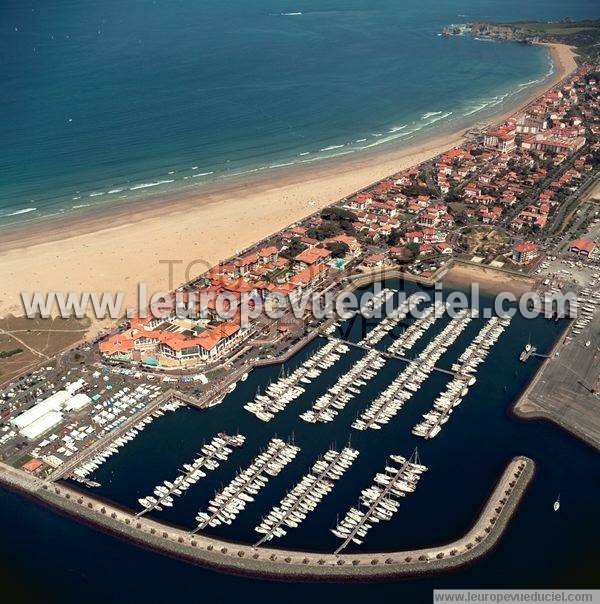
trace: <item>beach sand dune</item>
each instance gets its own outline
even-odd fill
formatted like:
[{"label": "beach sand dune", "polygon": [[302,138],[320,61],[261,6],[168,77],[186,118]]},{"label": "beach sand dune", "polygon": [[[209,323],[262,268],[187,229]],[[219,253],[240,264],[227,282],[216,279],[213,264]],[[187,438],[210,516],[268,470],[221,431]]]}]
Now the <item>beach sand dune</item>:
[{"label": "beach sand dune", "polygon": [[[211,187],[193,197],[100,210],[86,217],[46,223],[4,233],[0,241],[0,264],[3,278],[0,282],[0,316],[10,313],[22,314],[20,291],[125,292],[126,304],[135,306],[138,281],[145,281],[150,291],[167,290],[223,259],[332,202],[387,176],[432,157],[462,142],[464,132],[437,137],[409,148],[381,152],[282,173],[268,180],[223,181],[221,188]],[[576,68],[570,47],[550,45],[556,69],[552,80],[544,84],[545,90]],[[171,275],[166,261],[177,261]],[[542,92],[539,87],[525,103]],[[497,122],[508,116],[497,116]]]}]

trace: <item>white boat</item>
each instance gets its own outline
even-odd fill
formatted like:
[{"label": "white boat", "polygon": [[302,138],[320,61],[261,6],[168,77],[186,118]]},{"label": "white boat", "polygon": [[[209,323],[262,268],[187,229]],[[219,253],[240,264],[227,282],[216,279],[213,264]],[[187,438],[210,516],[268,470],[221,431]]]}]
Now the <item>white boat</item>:
[{"label": "white boat", "polygon": [[559,495],[553,505],[553,509],[556,513],[560,508],[560,495]]},{"label": "white boat", "polygon": [[224,399],[224,397],[220,397],[222,398],[217,398],[210,401],[208,403],[206,406],[208,408],[216,406],[222,403]]}]

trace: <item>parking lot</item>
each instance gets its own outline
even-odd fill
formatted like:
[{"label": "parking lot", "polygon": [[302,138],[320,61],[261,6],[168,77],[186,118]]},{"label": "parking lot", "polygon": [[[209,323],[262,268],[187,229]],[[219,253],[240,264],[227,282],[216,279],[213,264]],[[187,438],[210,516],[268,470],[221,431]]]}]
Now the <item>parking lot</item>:
[{"label": "parking lot", "polygon": [[[527,396],[523,409],[531,413],[533,418],[539,416],[540,409],[542,417],[547,417],[572,432],[600,447],[600,415],[597,410],[600,405],[600,397],[597,392],[600,382],[600,310],[595,313],[594,320],[579,336],[567,339],[564,345],[560,347],[558,356],[553,356],[536,379]],[[533,408],[529,408],[528,403],[533,403]]]},{"label": "parking lot", "polygon": [[[0,420],[0,459],[20,467],[33,457],[44,459],[49,466],[56,467],[78,452],[88,447],[143,410],[154,399],[170,387],[170,382],[150,374],[144,374],[119,367],[85,366],[60,369],[50,365],[41,368],[12,384],[0,393],[0,405],[2,416]],[[41,401],[78,383],[82,384],[78,391],[91,399],[82,410],[61,410],[62,422],[39,438],[29,439],[20,434],[18,426],[14,425],[15,418]]]}]

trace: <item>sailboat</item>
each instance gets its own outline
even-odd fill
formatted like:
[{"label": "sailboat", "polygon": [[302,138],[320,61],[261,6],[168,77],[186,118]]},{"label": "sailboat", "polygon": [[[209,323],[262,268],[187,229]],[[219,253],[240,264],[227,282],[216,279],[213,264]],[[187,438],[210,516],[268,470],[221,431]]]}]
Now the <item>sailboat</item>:
[{"label": "sailboat", "polygon": [[560,509],[560,493],[553,505],[553,510],[556,512]]}]

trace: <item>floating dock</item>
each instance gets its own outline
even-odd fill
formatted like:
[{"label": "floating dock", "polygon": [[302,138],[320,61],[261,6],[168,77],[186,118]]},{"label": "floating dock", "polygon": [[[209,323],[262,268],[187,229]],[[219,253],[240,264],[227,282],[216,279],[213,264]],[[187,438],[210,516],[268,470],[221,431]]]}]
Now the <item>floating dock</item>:
[{"label": "floating dock", "polygon": [[231,524],[237,515],[246,508],[246,504],[254,501],[253,496],[266,485],[270,476],[277,476],[287,464],[291,462],[301,448],[288,442],[275,438],[269,442],[266,451],[262,452],[249,467],[242,471],[219,493],[209,502],[208,509],[210,513],[199,512],[195,519],[200,523],[192,532],[193,535],[208,526],[214,527],[223,524]]},{"label": "floating dock", "polygon": [[313,511],[321,500],[333,489],[335,481],[339,480],[360,453],[356,450],[346,446],[341,452],[333,450],[327,451],[324,456],[315,463],[308,474],[302,478],[290,492],[280,501],[279,505],[274,507],[254,530],[265,535],[254,545],[257,547],[275,537],[283,537],[287,531],[282,527],[295,528],[305,519],[307,514]]},{"label": "floating dock", "polygon": [[401,464],[399,468],[387,465],[384,473],[378,473],[375,477],[375,484],[361,492],[360,502],[369,507],[365,513],[356,508],[351,508],[341,522],[332,531],[335,535],[343,539],[343,543],[334,551],[337,555],[351,543],[362,544],[360,537],[364,537],[373,524],[386,520],[390,520],[399,507],[396,498],[404,497],[407,493],[414,491],[422,473],[428,469],[419,463],[418,454],[416,449],[409,460],[399,456],[391,455],[389,460]]}]

